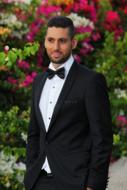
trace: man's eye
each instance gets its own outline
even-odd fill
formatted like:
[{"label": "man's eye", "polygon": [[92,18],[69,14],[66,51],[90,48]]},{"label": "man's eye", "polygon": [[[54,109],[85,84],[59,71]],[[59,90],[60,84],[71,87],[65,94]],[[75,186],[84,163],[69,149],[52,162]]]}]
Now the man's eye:
[{"label": "man's eye", "polygon": [[55,41],[51,38],[49,38],[48,41],[52,43],[53,42]]},{"label": "man's eye", "polygon": [[61,39],[60,42],[62,43],[66,43],[66,40],[65,39]]}]

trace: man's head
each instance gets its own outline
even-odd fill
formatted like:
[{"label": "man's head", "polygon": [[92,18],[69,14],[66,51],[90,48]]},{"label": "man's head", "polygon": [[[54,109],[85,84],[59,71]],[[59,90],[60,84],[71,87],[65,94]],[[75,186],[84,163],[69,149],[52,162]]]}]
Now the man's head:
[{"label": "man's head", "polygon": [[53,27],[60,28],[64,28],[62,29],[67,28],[68,28],[69,35],[71,39],[73,39],[75,34],[75,28],[73,22],[70,18],[63,16],[56,16],[52,18],[51,18],[48,23],[47,26],[47,28]]},{"label": "man's head", "polygon": [[45,39],[45,46],[48,56],[50,60],[51,61],[56,64],[61,64],[65,62],[70,56],[72,52],[72,48],[73,49],[76,47],[77,43],[75,39],[74,40],[75,29],[72,20],[67,17],[63,16],[57,16],[50,19],[47,25],[47,29]]}]

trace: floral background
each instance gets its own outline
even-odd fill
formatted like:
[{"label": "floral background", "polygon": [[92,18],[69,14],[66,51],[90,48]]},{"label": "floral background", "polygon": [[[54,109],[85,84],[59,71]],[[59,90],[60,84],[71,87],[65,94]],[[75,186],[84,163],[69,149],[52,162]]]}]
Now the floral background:
[{"label": "floral background", "polygon": [[111,157],[111,163],[123,156],[127,156],[127,31],[127,0],[40,0],[0,0],[0,189],[5,190],[23,190],[23,178],[25,170],[25,150],[27,135],[27,130],[29,119],[30,106],[31,88],[32,83],[37,73],[42,72],[46,69],[49,61],[46,54],[43,44],[44,43],[45,27],[47,22],[52,15],[66,15],[72,19],[76,28],[76,37],[78,41],[78,47],[74,52],[74,56],[78,63],[86,65],[90,68],[104,74],[107,80],[111,105],[114,138],[113,151]]}]

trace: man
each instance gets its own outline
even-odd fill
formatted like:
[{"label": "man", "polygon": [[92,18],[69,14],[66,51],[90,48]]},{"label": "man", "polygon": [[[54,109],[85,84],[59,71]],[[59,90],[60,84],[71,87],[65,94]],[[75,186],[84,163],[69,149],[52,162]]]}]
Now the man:
[{"label": "man", "polygon": [[77,43],[74,37],[74,29],[73,22],[69,18],[62,16],[57,16],[49,20],[45,40],[45,48],[50,61],[49,69],[44,73],[37,76],[33,84],[33,92],[30,122],[28,133],[27,156],[27,168],[25,178],[25,184],[26,190],[105,190],[107,185],[108,171],[112,146],[112,140],[111,119],[109,102],[106,83],[103,75],[90,70],[84,66],[77,64],[72,55],[72,50],[76,47]]}]

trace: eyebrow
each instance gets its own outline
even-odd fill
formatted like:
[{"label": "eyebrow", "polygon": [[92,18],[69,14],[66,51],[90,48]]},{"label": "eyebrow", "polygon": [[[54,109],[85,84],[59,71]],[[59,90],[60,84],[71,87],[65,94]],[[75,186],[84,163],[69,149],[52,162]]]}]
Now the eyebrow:
[{"label": "eyebrow", "polygon": [[[62,37],[55,40],[59,40],[61,39],[64,40],[62,39],[66,40],[69,38],[63,37]],[[48,36],[47,35],[47,39],[55,39],[54,37]]]}]

